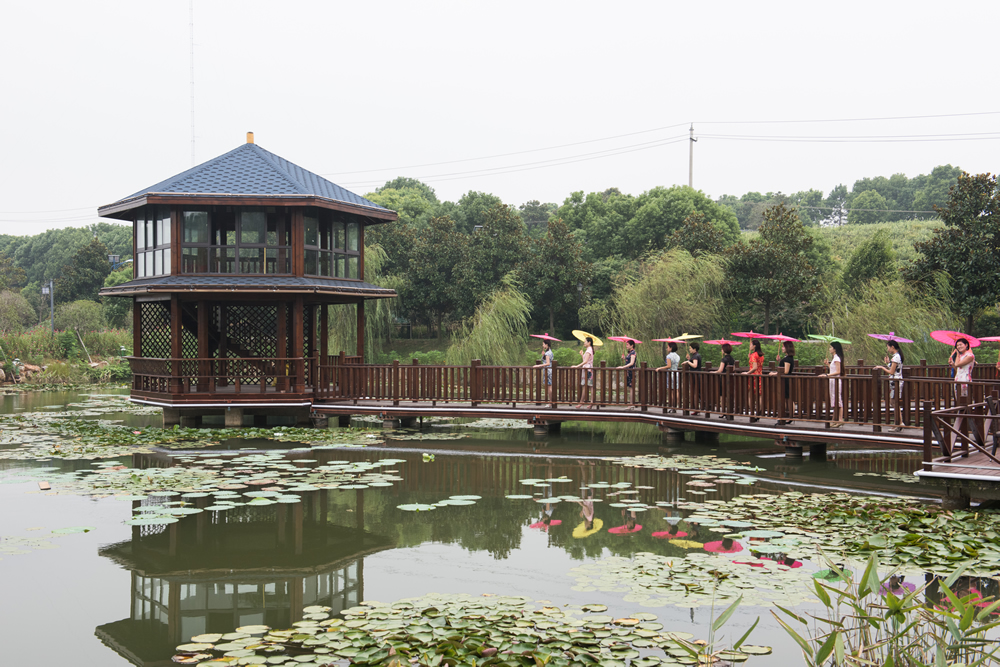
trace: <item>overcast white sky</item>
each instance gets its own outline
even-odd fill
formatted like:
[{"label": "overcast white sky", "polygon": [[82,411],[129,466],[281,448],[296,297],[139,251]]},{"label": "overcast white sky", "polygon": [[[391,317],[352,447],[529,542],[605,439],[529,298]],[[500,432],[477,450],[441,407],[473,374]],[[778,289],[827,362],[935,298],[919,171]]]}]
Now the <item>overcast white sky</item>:
[{"label": "overcast white sky", "polygon": [[[363,195],[397,174],[421,178],[451,201],[470,190],[493,192],[514,206],[531,199],[560,202],[572,191],[617,187],[634,195],[655,186],[688,182],[687,123],[696,124],[694,185],[709,195],[830,188],[866,176],[925,173],[946,162],[972,172],[997,171],[1000,124],[1000,113],[995,31],[1000,23],[1000,2],[647,2],[366,2],[194,0],[195,147],[198,164],[236,147],[252,129],[259,145]],[[61,0],[5,4],[1,77],[0,233],[26,234],[96,221],[96,208],[191,167],[189,4],[185,1]],[[972,140],[847,142],[747,141],[710,135],[809,137],[915,137],[981,134]],[[781,121],[938,115],[981,114],[895,121],[734,124],[730,121]]]}]

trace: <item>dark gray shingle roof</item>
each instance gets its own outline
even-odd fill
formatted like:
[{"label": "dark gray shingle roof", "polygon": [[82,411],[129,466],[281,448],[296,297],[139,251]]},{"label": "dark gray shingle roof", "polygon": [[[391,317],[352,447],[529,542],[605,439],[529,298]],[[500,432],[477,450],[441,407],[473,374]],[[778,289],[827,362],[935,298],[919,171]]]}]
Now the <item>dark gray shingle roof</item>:
[{"label": "dark gray shingle roof", "polygon": [[388,210],[321,177],[252,143],[246,143],[231,151],[124,198],[111,206],[153,193],[167,193],[197,195],[239,195],[278,196],[282,195],[313,196],[384,211]]},{"label": "dark gray shingle roof", "polygon": [[100,294],[104,296],[127,296],[151,291],[160,292],[179,292],[189,290],[247,291],[254,292],[289,291],[312,291],[335,294],[372,297],[390,297],[396,295],[395,291],[378,287],[364,281],[331,279],[315,277],[271,276],[246,276],[186,274],[180,275],[136,279],[120,285],[102,289]]}]

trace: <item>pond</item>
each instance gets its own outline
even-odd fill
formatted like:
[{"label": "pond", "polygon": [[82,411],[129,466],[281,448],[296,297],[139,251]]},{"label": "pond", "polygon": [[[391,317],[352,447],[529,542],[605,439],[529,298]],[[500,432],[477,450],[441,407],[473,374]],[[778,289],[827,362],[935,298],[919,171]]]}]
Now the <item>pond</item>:
[{"label": "pond", "polygon": [[[776,603],[802,614],[820,611],[812,580],[826,566],[818,548],[849,568],[861,567],[870,552],[901,568],[900,590],[923,585],[928,572],[949,573],[959,561],[973,564],[957,586],[995,597],[1000,559],[1000,520],[988,511],[958,515],[906,510],[932,500],[939,490],[912,481],[920,456],[910,452],[831,448],[825,461],[787,459],[768,441],[663,442],[657,430],[639,425],[564,424],[561,434],[538,436],[518,422],[426,420],[420,430],[384,432],[374,421],[309,433],[294,429],[247,430],[248,439],[231,438],[232,431],[175,432],[175,442],[162,442],[158,412],[128,404],[120,392],[52,392],[4,396],[0,412],[0,554],[4,633],[9,664],[164,665],[194,636],[211,648],[189,650],[190,664],[259,664],[252,647],[270,629],[298,628],[295,641],[317,647],[314,660],[272,645],[268,664],[331,664],[367,650],[351,648],[351,632],[328,641],[325,629],[372,629],[385,635],[404,626],[437,642],[443,615],[469,616],[451,627],[475,626],[485,618],[514,630],[534,623],[565,636],[581,629],[602,638],[631,641],[614,659],[654,665],[645,655],[685,663],[684,652],[661,644],[674,635],[708,640],[712,623],[738,597],[742,602],[715,637],[727,646],[760,620],[747,642],[751,665],[801,664],[800,650],[770,614]],[[974,526],[979,542],[957,532],[959,524]],[[102,455],[104,443],[115,439],[112,457]],[[231,663],[211,661],[227,651]],[[273,643],[293,636],[266,635]]]}]

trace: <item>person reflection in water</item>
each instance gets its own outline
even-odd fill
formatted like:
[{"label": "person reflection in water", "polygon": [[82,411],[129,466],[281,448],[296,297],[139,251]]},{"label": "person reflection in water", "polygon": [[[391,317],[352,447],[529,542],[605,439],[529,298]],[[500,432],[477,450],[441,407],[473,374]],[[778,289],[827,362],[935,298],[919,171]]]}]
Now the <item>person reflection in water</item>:
[{"label": "person reflection in water", "polygon": [[587,489],[586,493],[587,497],[579,501],[575,501],[580,507],[580,515],[584,522],[585,531],[589,531],[593,530],[594,522],[594,513],[593,490]]}]

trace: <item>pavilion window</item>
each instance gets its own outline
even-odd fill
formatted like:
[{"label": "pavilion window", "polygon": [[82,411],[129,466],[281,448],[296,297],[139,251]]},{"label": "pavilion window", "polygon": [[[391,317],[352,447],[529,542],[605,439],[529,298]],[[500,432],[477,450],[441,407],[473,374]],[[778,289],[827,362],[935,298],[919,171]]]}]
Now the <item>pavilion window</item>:
[{"label": "pavilion window", "polygon": [[170,219],[171,215],[169,206],[145,206],[135,210],[134,231],[136,243],[136,255],[134,263],[135,278],[141,278],[162,275],[169,275],[171,271],[170,258]]},{"label": "pavilion window", "polygon": [[291,235],[290,224],[285,213],[268,210],[254,210],[238,211],[214,210],[210,211],[185,211],[183,218],[184,239],[182,249],[183,273],[242,274],[291,274]]},{"label": "pavilion window", "polygon": [[304,216],[305,274],[317,276],[360,279],[360,223],[350,220],[346,215],[329,211],[311,210]]}]

